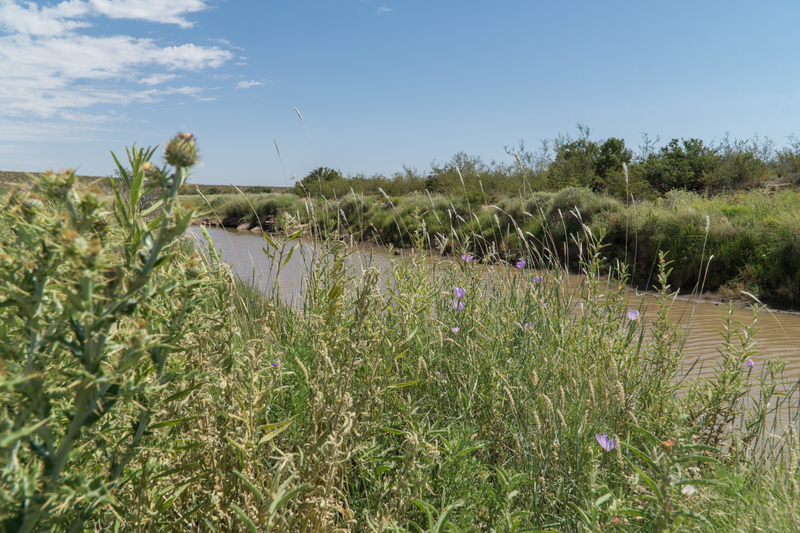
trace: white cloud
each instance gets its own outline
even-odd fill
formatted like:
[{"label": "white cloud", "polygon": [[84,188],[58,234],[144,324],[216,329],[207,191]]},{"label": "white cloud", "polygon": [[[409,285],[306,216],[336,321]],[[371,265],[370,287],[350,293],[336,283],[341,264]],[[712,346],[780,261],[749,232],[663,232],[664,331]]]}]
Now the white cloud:
[{"label": "white cloud", "polygon": [[[100,104],[124,105],[136,102],[152,102],[165,95],[184,94],[199,98],[204,88],[196,87],[139,90],[131,82],[153,86],[181,77],[176,71],[195,71],[219,67],[235,57],[232,52],[215,47],[198,46],[191,43],[173,46],[159,46],[155,40],[124,35],[100,36],[81,35],[76,31],[91,25],[84,18],[103,15],[113,18],[128,18],[177,24],[184,28],[192,25],[181,16],[209,7],[201,0],[68,0],[51,7],[41,7],[31,2],[21,3],[17,0],[0,0],[0,27],[7,35],[0,34],[0,117],[40,116],[44,118],[63,117],[77,109],[85,109]],[[152,72],[153,67],[170,72]]]},{"label": "white cloud", "polygon": [[229,41],[227,39],[221,38],[209,38],[210,41],[216,42],[224,46],[225,46],[238,50],[243,50],[245,49],[234,45]]},{"label": "white cloud", "polygon": [[377,10],[378,13],[383,13],[392,11],[392,8],[386,7],[379,7]]},{"label": "white cloud", "polygon": [[253,81],[242,81],[237,84],[236,89],[246,89],[251,87],[256,86],[264,85],[264,83]]},{"label": "white cloud", "polygon": [[87,22],[71,20],[66,19],[82,17],[89,13],[89,8],[84,2],[77,0],[62,2],[54,7],[45,7],[39,8],[35,3],[29,3],[24,6],[19,4],[14,0],[0,0],[0,27],[9,33],[17,33],[33,35],[53,36],[79,28],[92,26]]},{"label": "white cloud", "polygon": [[169,87],[164,90],[155,90],[150,93],[153,95],[162,95],[177,94],[195,96],[199,95],[204,89],[197,87],[192,87],[184,86],[186,87],[176,88]]},{"label": "white cloud", "polygon": [[179,75],[173,74],[153,74],[153,75],[140,79],[139,82],[140,84],[155,85],[163,83],[175,78]]},{"label": "white cloud", "polygon": [[11,33],[52,36],[78,28],[92,26],[88,22],[67,19],[83,18],[89,16],[104,16],[114,19],[131,19],[176,24],[183,28],[190,28],[194,24],[185,19],[184,15],[210,8],[204,0],[65,0],[52,7],[40,7],[31,1],[20,5],[17,0],[0,0],[0,27]]},{"label": "white cloud", "polygon": [[193,23],[187,21],[182,15],[203,10],[208,8],[204,0],[90,0],[88,2],[96,13],[101,14],[113,19],[133,19],[144,20],[153,22],[178,24],[182,28],[192,27]]}]

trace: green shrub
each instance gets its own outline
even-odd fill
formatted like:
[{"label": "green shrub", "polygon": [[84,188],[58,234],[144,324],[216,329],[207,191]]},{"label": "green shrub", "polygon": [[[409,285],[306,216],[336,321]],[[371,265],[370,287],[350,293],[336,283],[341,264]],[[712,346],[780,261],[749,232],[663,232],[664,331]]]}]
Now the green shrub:
[{"label": "green shrub", "polygon": [[[104,506],[114,502],[129,476],[145,437],[170,418],[165,391],[190,375],[179,375],[180,359],[172,351],[197,324],[190,312],[203,300],[202,266],[196,258],[182,264],[173,260],[179,240],[194,215],[184,210],[176,197],[196,156],[192,135],[180,134],[168,144],[167,157],[181,165],[170,175],[148,163],[154,149],[129,151],[130,172],[117,163],[128,194],[124,198],[114,185],[113,218],[97,193],[79,190],[74,172],[33,176],[31,190],[18,189],[5,200],[0,226],[13,228],[0,247],[0,352],[0,399],[3,405],[0,469],[0,511],[6,531],[78,530]],[[149,224],[138,206],[145,174],[161,193],[160,220]],[[61,212],[49,212],[48,201],[61,206]]]}]

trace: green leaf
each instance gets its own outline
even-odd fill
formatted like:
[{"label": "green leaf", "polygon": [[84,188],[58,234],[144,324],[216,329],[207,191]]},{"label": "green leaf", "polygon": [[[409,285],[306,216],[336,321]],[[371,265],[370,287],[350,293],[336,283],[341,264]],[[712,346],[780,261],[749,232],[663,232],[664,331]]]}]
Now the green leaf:
[{"label": "green leaf", "polygon": [[275,512],[292,498],[296,495],[302,491],[309,489],[309,483],[305,483],[287,493],[279,499],[274,501],[270,506],[270,512],[273,513]]},{"label": "green leaf", "polygon": [[146,209],[140,212],[140,216],[145,217],[163,205],[163,200],[159,200]]},{"label": "green leaf", "polygon": [[199,464],[199,460],[191,463],[162,472],[155,476],[150,479],[154,480],[177,473],[192,469]]},{"label": "green leaf", "polygon": [[152,430],[176,425],[180,424],[199,418],[199,416],[191,416],[188,417],[166,421],[150,425],[148,429]]},{"label": "green leaf", "polygon": [[259,533],[255,525],[249,518],[241,508],[235,504],[230,503],[230,506],[239,516],[242,520],[247,526],[251,533]]},{"label": "green leaf", "polygon": [[43,374],[37,373],[33,373],[11,379],[5,380],[0,380],[0,389],[11,388],[29,381],[42,377]]},{"label": "green leaf", "polygon": [[184,397],[189,394],[193,391],[203,386],[203,384],[201,383],[183,390],[173,394],[163,400],[161,404],[167,404],[171,402]]},{"label": "green leaf", "polygon": [[141,166],[144,162],[140,157],[137,157],[134,171],[135,174],[132,185],[130,189],[130,206],[131,210],[136,210],[140,196],[140,192],[144,176]]},{"label": "green leaf", "polygon": [[623,441],[620,444],[636,454],[644,461],[645,461],[650,468],[654,470],[658,469],[654,461],[653,461],[645,454],[636,448],[630,445]]},{"label": "green leaf", "polygon": [[0,447],[6,447],[18,440],[36,431],[50,420],[50,417],[35,424],[24,427],[16,431],[9,433],[0,440]]},{"label": "green leaf", "polygon": [[663,500],[664,496],[658,485],[639,468],[635,465],[631,465],[633,469],[634,469],[657,496],[659,500]]},{"label": "green leaf", "polygon": [[154,269],[158,269],[159,268],[168,261],[177,255],[176,253],[172,253],[170,254],[166,254],[158,258],[153,267]]},{"label": "green leaf", "polygon": [[465,502],[459,501],[451,505],[446,508],[441,514],[431,533],[444,533],[446,524],[448,520],[450,515],[454,510],[463,506]]},{"label": "green leaf", "polygon": [[248,479],[241,473],[233,469],[233,474],[241,480],[250,490],[254,495],[258,497],[259,501],[263,504],[265,500],[263,493]]},{"label": "green leaf", "polygon": [[591,521],[590,517],[586,514],[586,512],[573,502],[569,502],[570,506],[579,514],[582,521],[587,525],[591,525]]},{"label": "green leaf", "polygon": [[606,494],[600,497],[595,501],[595,505],[596,507],[600,507],[600,506],[611,498],[612,498],[612,494],[610,493],[606,493]]},{"label": "green leaf", "polygon": [[277,427],[259,440],[258,445],[261,445],[275,438],[275,437],[289,428],[292,421],[293,421],[294,417],[280,423]]},{"label": "green leaf", "polygon": [[130,187],[131,181],[129,176],[125,168],[121,164],[118,160],[116,156],[112,150],[111,154],[117,166],[121,176],[123,180],[127,187]]},{"label": "green leaf", "polygon": [[413,385],[419,382],[419,379],[416,380],[407,382],[405,382],[391,385],[387,386],[387,390],[394,389],[398,389],[408,387]]},{"label": "green leaf", "polygon": [[286,265],[290,260],[294,252],[297,248],[297,246],[293,246],[289,251],[286,257],[282,263],[282,267]]},{"label": "green leaf", "polygon": [[[264,238],[266,241],[272,248],[277,249],[279,248],[278,244],[268,235],[265,232]],[[265,253],[267,253],[266,251],[265,249]]]},{"label": "green leaf", "polygon": [[481,444],[468,448],[461,450],[456,453],[454,457],[457,457],[468,454],[470,453],[481,449],[484,448],[485,444],[481,443]]}]

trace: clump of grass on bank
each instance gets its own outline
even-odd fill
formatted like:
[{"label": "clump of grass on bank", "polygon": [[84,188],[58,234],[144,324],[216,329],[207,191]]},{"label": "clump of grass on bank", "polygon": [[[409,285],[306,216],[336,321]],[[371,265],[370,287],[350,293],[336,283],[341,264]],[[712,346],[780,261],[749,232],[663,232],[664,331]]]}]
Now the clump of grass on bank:
[{"label": "clump of grass on bank", "polygon": [[429,237],[427,245],[446,254],[467,249],[489,260],[515,260],[528,253],[526,247],[533,246],[537,254],[559,259],[564,264],[576,264],[578,249],[571,238],[585,223],[594,234],[600,236],[611,264],[616,261],[627,264],[636,284],[653,283],[653,266],[662,250],[673,262],[672,283],[684,292],[698,291],[702,287],[734,296],[745,290],[765,302],[791,306],[800,305],[800,210],[800,193],[789,191],[770,193],[751,191],[711,197],[680,191],[656,200],[625,204],[619,200],[583,189],[568,188],[556,193],[536,193],[526,198],[506,198],[492,205],[469,204],[464,197],[420,194],[398,198],[351,195],[337,201],[312,201],[310,209],[286,196],[248,197],[221,197],[210,200],[219,217],[246,218],[256,224],[252,208],[280,219],[282,213],[289,214],[320,232],[347,233],[388,245],[409,247],[415,233],[425,229]]},{"label": "clump of grass on bank", "polygon": [[[397,212],[396,226],[417,225],[410,242],[418,253],[391,262],[387,270],[370,267],[359,273],[348,268],[348,249],[336,239],[319,238],[313,247],[298,247],[297,233],[265,238],[274,269],[282,268],[289,253],[303,254],[306,281],[300,308],[235,280],[210,243],[202,262],[177,239],[192,216],[176,198],[185,174],[179,167],[171,177],[145,163],[151,153],[133,151],[130,197],[116,194],[111,216],[97,197],[75,192],[69,176],[41,179],[32,191],[10,197],[0,215],[13,232],[0,249],[0,335],[2,350],[0,442],[0,512],[5,530],[272,531],[697,531],[776,530],[794,526],[800,509],[798,485],[797,390],[784,383],[780,361],[752,364],[753,327],[741,331],[727,321],[713,379],[693,381],[682,378],[681,334],[667,318],[671,297],[665,259],[655,263],[660,292],[657,309],[629,309],[624,298],[625,266],[607,272],[593,223],[608,212],[620,216],[621,205],[588,212],[574,234],[583,282],[575,294],[562,285],[563,269],[535,272],[526,267],[546,259],[510,213],[505,229],[492,212],[421,194],[405,207],[391,199],[309,206],[309,223],[316,227],[366,218],[369,211]],[[436,239],[422,223],[426,202],[442,208],[443,237],[454,247],[517,235],[526,258],[503,274],[487,270],[470,254],[451,264],[429,261],[422,250]],[[161,220],[149,223],[136,201],[145,171],[159,182]],[[181,134],[172,149],[178,164],[195,150]],[[63,211],[47,212],[44,199],[62,200]],[[481,232],[465,235],[475,217]]]}]

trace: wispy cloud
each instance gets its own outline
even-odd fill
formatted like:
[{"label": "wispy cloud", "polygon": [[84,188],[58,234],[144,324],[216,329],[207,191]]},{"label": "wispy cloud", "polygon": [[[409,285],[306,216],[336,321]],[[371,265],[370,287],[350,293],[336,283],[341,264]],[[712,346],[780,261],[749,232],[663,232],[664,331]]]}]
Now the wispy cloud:
[{"label": "wispy cloud", "polygon": [[91,27],[91,23],[80,20],[68,20],[76,18],[82,18],[90,13],[90,7],[84,2],[76,1],[63,2],[53,7],[45,7],[39,8],[36,4],[30,3],[23,5],[18,4],[16,0],[0,0],[0,28],[11,34],[16,34],[46,36],[51,36],[60,34],[80,28]]},{"label": "wispy cloud", "polygon": [[238,50],[244,51],[244,48],[239,47],[234,45],[229,41],[227,39],[221,38],[209,38],[210,41]]},{"label": "wispy cloud", "polygon": [[381,13],[391,12],[392,10],[392,8],[386,7],[379,7],[376,12]]},{"label": "wispy cloud", "polygon": [[53,6],[41,7],[33,3],[14,0],[0,0],[0,27],[7,35],[0,35],[0,117],[38,116],[43,118],[66,117],[77,109],[84,109],[101,104],[124,105],[136,102],[150,102],[168,94],[184,94],[199,98],[204,88],[192,87],[141,90],[130,82],[153,86],[181,77],[176,71],[195,71],[219,67],[235,57],[232,52],[215,47],[198,46],[190,43],[172,46],[161,46],[151,39],[123,35],[103,36],[82,35],[79,30],[91,26],[90,17],[124,18],[175,24],[186,29],[192,25],[184,15],[209,8],[204,0],[67,0]]},{"label": "wispy cloud", "polygon": [[175,78],[179,75],[173,74],[153,74],[153,75],[140,79],[139,82],[141,84],[153,85],[157,85]]},{"label": "wispy cloud", "polygon": [[261,82],[251,81],[242,81],[237,84],[236,89],[246,89],[255,86],[265,85]]},{"label": "wispy cloud", "polygon": [[163,23],[176,24],[183,28],[191,28],[194,24],[186,20],[182,15],[208,9],[205,0],[88,0],[88,2],[80,2],[76,0],[61,3],[88,3],[95,12],[113,19],[135,19]]},{"label": "wispy cloud", "polygon": [[55,35],[77,28],[91,26],[91,23],[81,20],[69,20],[90,17],[105,16],[114,19],[130,19],[171,24],[176,24],[183,28],[190,28],[194,24],[185,19],[184,15],[210,8],[204,0],[65,0],[51,7],[40,7],[32,2],[19,3],[18,0],[0,0],[0,26],[12,33],[24,33],[34,35]]}]

